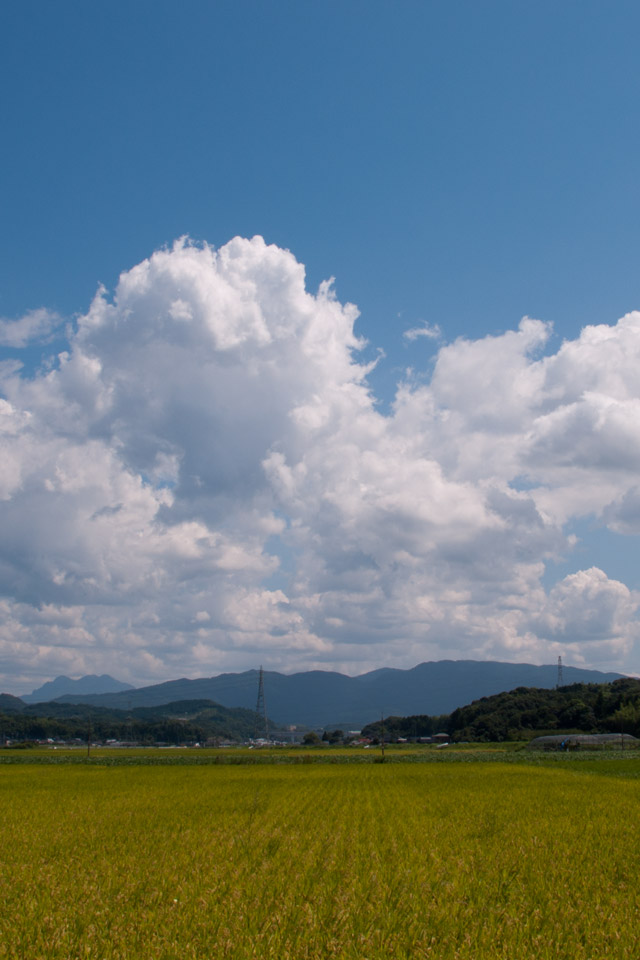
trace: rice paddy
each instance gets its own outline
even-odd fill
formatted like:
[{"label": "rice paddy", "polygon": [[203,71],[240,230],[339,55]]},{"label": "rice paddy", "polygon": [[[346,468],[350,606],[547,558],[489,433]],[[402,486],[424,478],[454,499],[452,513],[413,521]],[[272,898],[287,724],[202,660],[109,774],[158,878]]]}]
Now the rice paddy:
[{"label": "rice paddy", "polygon": [[640,893],[636,877],[640,855],[638,759],[596,759],[591,763],[531,763],[523,757],[519,763],[341,763],[146,765],[12,763],[0,766],[1,847],[0,852],[0,957],[34,960],[179,960],[225,958],[384,960],[391,958],[519,958],[589,960],[640,956]]}]

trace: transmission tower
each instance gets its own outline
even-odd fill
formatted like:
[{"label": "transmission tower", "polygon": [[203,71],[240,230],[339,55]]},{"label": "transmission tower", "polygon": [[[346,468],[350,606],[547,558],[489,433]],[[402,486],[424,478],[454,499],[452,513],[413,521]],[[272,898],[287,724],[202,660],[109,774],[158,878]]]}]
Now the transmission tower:
[{"label": "transmission tower", "polygon": [[262,664],[259,669],[259,678],[254,731],[254,740],[257,739],[262,728],[264,731],[264,738],[269,741],[269,723],[266,709],[266,705],[264,693],[264,676]]},{"label": "transmission tower", "polygon": [[563,669],[562,660],[561,656],[558,656],[557,667],[557,678],[556,689],[559,689],[563,684]]}]

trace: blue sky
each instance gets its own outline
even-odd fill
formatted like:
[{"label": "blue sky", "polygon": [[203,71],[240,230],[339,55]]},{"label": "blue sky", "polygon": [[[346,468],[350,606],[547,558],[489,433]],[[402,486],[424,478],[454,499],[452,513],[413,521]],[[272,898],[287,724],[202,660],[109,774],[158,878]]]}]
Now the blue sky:
[{"label": "blue sky", "polygon": [[637,174],[638,130],[637,5],[590,3],[271,3],[43,3],[24,2],[1,9],[4,132],[2,312],[6,317],[42,304],[68,314],[84,309],[99,280],[111,288],[120,272],[183,233],[216,244],[257,233],[290,250],[306,265],[310,286],[335,275],[339,297],[359,304],[363,334],[392,350],[402,323],[437,322],[448,337],[509,329],[525,314],[553,321],[558,336],[573,336],[584,323],[614,320],[639,302],[636,231],[640,190]]},{"label": "blue sky", "polygon": [[[100,282],[112,296],[121,275],[182,236],[220,248],[233,238],[260,235],[305,265],[308,291],[334,276],[337,301],[358,305],[355,333],[369,342],[357,359],[365,363],[384,353],[367,379],[378,412],[389,415],[398,382],[408,376],[415,387],[428,384],[441,350],[463,336],[474,342],[515,329],[524,315],[552,325],[534,351],[537,358],[556,356],[564,341],[577,343],[585,326],[615,322],[640,305],[637,235],[640,207],[637,38],[640,25],[638,4],[473,2],[220,2],[52,3],[27,0],[0,8],[3,138],[1,196],[0,316],[10,321],[41,307],[71,322],[87,311]],[[547,592],[562,578],[595,566],[633,591],[639,587],[635,540],[626,521],[602,522],[611,503],[631,503],[631,484],[613,487],[575,516],[551,511],[566,535],[578,534],[579,546],[540,556]],[[309,662],[351,670],[437,656],[414,638],[395,654],[375,649],[364,626],[360,647],[338,654],[341,615],[324,612],[323,626],[299,609],[309,635]],[[62,327],[19,348],[6,339],[1,357],[20,360],[24,382],[68,344]],[[214,635],[204,638],[200,673],[253,664],[261,643],[221,653]],[[476,656],[550,658],[562,643],[528,624],[541,646],[468,647]],[[92,657],[56,656],[43,638],[39,677],[93,667]],[[614,653],[584,654],[584,662],[640,669],[631,628]],[[130,662],[128,679],[170,676],[181,655],[177,646],[174,661],[153,651],[146,666]],[[287,585],[293,545],[282,541],[283,577],[271,570],[260,582]],[[11,631],[8,676],[27,677]],[[289,524],[315,527],[281,502],[275,509]],[[1,393],[18,409],[24,398],[16,386]],[[1,593],[16,603],[15,580],[8,576]],[[100,617],[82,627],[97,645]],[[402,336],[427,324],[439,336]],[[55,601],[76,610],[81,600],[66,595]],[[273,666],[294,662],[280,651]],[[447,473],[445,450],[433,455]],[[23,595],[37,608],[36,589]],[[321,577],[311,592],[322,594]]]}]

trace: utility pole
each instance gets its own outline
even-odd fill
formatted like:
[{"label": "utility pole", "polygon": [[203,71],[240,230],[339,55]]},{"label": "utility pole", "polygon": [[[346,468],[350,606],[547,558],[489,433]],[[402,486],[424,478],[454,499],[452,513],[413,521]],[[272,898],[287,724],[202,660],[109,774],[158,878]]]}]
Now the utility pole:
[{"label": "utility pole", "polygon": [[264,674],[262,664],[259,669],[259,676],[258,691],[256,707],[256,716],[254,728],[254,740],[258,738],[259,726],[264,726],[265,740],[269,740],[269,724],[267,715],[264,691]]},{"label": "utility pole", "polygon": [[556,689],[559,689],[563,684],[563,669],[562,660],[561,656],[558,656],[557,667],[557,678]]}]

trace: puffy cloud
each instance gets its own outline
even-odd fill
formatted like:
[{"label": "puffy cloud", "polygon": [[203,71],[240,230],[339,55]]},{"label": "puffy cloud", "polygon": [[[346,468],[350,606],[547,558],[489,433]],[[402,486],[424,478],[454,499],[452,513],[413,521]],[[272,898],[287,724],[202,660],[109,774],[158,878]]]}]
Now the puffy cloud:
[{"label": "puffy cloud", "polygon": [[29,312],[15,320],[0,318],[0,346],[22,348],[35,341],[46,341],[62,321],[59,315],[44,308],[40,308]]},{"label": "puffy cloud", "polygon": [[[31,663],[34,684],[54,673],[113,672],[136,683],[250,667],[262,661],[280,670],[322,666],[354,671],[445,656],[543,660],[562,652],[577,662],[628,665],[637,629],[635,595],[600,570],[577,571],[545,593],[542,582],[547,560],[570,556],[573,543],[565,524],[587,514],[623,532],[637,532],[638,388],[634,376],[640,357],[640,315],[631,314],[614,325],[589,328],[548,356],[549,325],[525,318],[514,332],[440,346],[430,380],[400,383],[391,415],[380,414],[357,353],[363,344],[353,333],[357,308],[337,302],[329,283],[311,295],[305,288],[304,269],[287,250],[238,237],[218,250],[181,240],[123,274],[111,298],[102,288],[53,363],[30,379],[9,363],[0,369],[0,524],[0,645],[6,688],[29,688],[25,664]],[[405,334],[409,342],[436,330],[425,327]]]},{"label": "puffy cloud", "polygon": [[570,649],[574,655],[582,658],[592,656],[609,658],[616,648],[621,659],[628,654],[634,641],[638,636],[638,625],[635,619],[640,597],[636,596],[621,582],[608,579],[603,571],[595,567],[569,575],[551,589],[539,616],[533,624],[538,634],[561,642],[564,649]]}]

